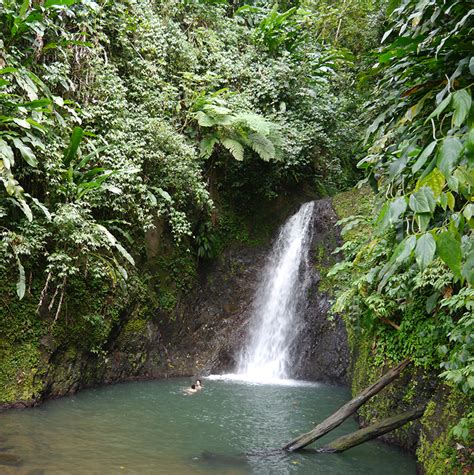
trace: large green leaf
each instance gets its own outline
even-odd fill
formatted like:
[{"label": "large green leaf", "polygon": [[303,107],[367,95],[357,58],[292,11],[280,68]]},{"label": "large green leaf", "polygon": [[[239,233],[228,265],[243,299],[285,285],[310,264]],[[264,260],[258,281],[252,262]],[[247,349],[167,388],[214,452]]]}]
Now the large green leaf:
[{"label": "large green leaf", "polygon": [[39,164],[33,152],[30,147],[26,146],[20,139],[14,138],[13,142],[15,146],[20,152],[22,156],[25,160],[30,166],[35,167]]},{"label": "large green leaf", "polygon": [[76,158],[78,149],[81,141],[84,134],[84,130],[80,127],[75,127],[71,135],[70,142],[69,146],[65,153],[64,160],[65,164],[68,165]]},{"label": "large green leaf", "polygon": [[460,242],[456,238],[452,232],[448,230],[442,233],[437,237],[436,244],[437,253],[441,259],[445,262],[452,271],[456,277],[461,278],[461,261],[462,255]]},{"label": "large green leaf", "polygon": [[43,7],[48,8],[56,6],[70,6],[76,3],[76,0],[46,0]]},{"label": "large green leaf", "polygon": [[425,269],[427,265],[431,263],[434,257],[436,250],[436,243],[431,233],[426,233],[418,238],[415,250],[415,258],[417,263],[421,270]]},{"label": "large green leaf", "polygon": [[472,286],[474,286],[474,250],[472,250],[466,255],[466,260],[463,266],[462,271],[462,275],[467,281]]},{"label": "large green leaf", "polygon": [[8,170],[10,170],[14,164],[14,154],[12,149],[4,140],[0,138],[0,159],[2,159],[4,167]]},{"label": "large green leaf", "polygon": [[423,167],[427,160],[431,155],[437,144],[437,141],[433,141],[424,149],[413,166],[412,169],[413,173],[415,173],[421,169]]},{"label": "large green leaf", "polygon": [[408,236],[402,241],[399,244],[395,249],[390,259],[380,271],[378,275],[381,280],[378,286],[379,293],[384,287],[390,278],[400,266],[404,263],[410,258],[411,254],[415,248],[417,240],[415,235]]},{"label": "large green leaf", "polygon": [[433,192],[430,188],[426,187],[422,187],[420,190],[410,195],[409,202],[410,208],[416,213],[433,213],[436,207],[436,203]]},{"label": "large green leaf", "polygon": [[215,126],[217,122],[214,118],[202,111],[199,111],[195,113],[195,118],[200,126],[203,127],[210,127]]},{"label": "large green leaf", "polygon": [[201,140],[200,147],[201,156],[204,158],[208,158],[212,155],[214,148],[215,144],[219,141],[218,137],[214,134],[213,134],[206,136]]},{"label": "large green leaf", "polygon": [[377,229],[381,232],[385,231],[388,227],[396,223],[405,212],[407,208],[407,202],[405,197],[399,197],[389,202],[386,202],[381,209],[376,221]]},{"label": "large green leaf", "polygon": [[447,137],[443,142],[439,150],[436,164],[440,171],[442,172],[446,179],[450,178],[453,170],[459,159],[460,154],[463,146],[460,140],[456,137]]},{"label": "large green leaf", "polygon": [[432,172],[422,179],[419,180],[416,187],[417,190],[425,186],[432,190],[435,198],[438,199],[445,185],[446,181],[443,175],[439,170],[440,169],[435,168]]},{"label": "large green leaf", "polygon": [[454,113],[452,121],[454,126],[460,127],[463,124],[470,111],[472,102],[471,95],[467,88],[457,91],[453,94],[453,103]]}]

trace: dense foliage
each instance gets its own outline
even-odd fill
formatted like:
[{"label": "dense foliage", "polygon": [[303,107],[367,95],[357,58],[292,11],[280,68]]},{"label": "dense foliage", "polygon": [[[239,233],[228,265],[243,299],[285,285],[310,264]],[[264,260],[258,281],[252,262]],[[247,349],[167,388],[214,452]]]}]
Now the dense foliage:
[{"label": "dense foliage", "polygon": [[[375,190],[375,211],[370,194],[363,188],[357,204],[361,214],[344,220],[344,260],[332,269],[339,287],[335,309],[346,316],[349,329],[374,338],[373,357],[380,364],[410,356],[418,367],[440,374],[448,384],[470,395],[474,387],[474,325],[473,166],[474,142],[472,103],[472,9],[462,0],[342,0],[234,1],[220,0],[4,0],[0,2],[0,269],[2,280],[0,328],[0,384],[7,388],[4,400],[30,397],[42,384],[34,376],[40,364],[40,341],[47,335],[57,340],[50,348],[75,346],[106,358],[105,346],[114,326],[123,328],[123,314],[138,313],[143,322],[155,315],[171,317],[181,294],[192,289],[200,262],[214,258],[230,240],[251,241],[244,217],[250,216],[252,228],[263,225],[266,204],[302,192],[311,197],[333,194],[360,179]],[[472,412],[454,429],[459,440],[469,441]],[[10,388],[29,378],[31,384],[20,393]],[[387,20],[389,29],[382,36],[381,25]],[[388,21],[385,17],[387,3],[391,9]],[[352,170],[359,159],[360,173]]]},{"label": "dense foliage", "polygon": [[[284,15],[267,6],[254,7],[254,11],[228,10],[226,2],[128,2],[56,0],[41,2],[9,0],[0,6],[1,32],[0,98],[2,110],[0,151],[3,188],[1,206],[2,234],[1,265],[5,272],[16,262],[18,277],[17,291],[20,298],[25,295],[28,272],[43,269],[45,283],[40,302],[46,299],[58,318],[69,278],[79,276],[125,282],[135,259],[145,256],[129,251],[158,217],[165,219],[176,242],[196,240],[198,254],[205,254],[199,230],[213,231],[208,224],[214,206],[209,193],[218,189],[245,200],[274,196],[301,180],[314,180],[314,166],[326,178],[320,189],[336,189],[348,157],[351,114],[343,96],[336,97],[328,81],[345,56],[315,41],[315,25],[303,25],[304,14],[292,7]],[[304,27],[305,34],[290,42],[287,30],[297,32]],[[334,131],[340,114],[348,119],[348,124]],[[259,165],[257,157],[273,163]]]},{"label": "dense foliage", "polygon": [[[474,242],[473,238],[474,138],[471,92],[474,63],[472,56],[472,12],[466,2],[418,1],[404,0],[392,11],[390,28],[383,36],[384,45],[374,56],[375,63],[363,80],[376,80],[376,98],[367,108],[373,120],[366,133],[367,153],[358,166],[367,171],[367,180],[376,191],[376,217],[356,216],[343,221],[349,238],[343,248],[346,258],[332,273],[349,272],[351,282],[346,281],[336,303],[336,309],[347,311],[355,325],[376,335],[378,358],[396,360],[409,355],[417,365],[437,370],[445,380],[470,395],[474,388]],[[473,417],[472,412],[455,431],[467,442]],[[365,232],[354,232],[362,226]]]}]

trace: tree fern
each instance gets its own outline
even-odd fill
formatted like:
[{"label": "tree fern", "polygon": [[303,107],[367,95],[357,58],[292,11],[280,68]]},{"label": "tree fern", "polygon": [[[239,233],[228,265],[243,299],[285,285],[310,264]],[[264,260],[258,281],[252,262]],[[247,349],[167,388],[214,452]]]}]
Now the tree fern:
[{"label": "tree fern", "polygon": [[201,156],[204,158],[208,158],[211,156],[214,149],[215,144],[219,141],[219,139],[215,134],[211,134],[206,136],[201,140],[200,147]]},{"label": "tree fern", "polygon": [[244,113],[240,113],[235,116],[234,122],[238,124],[238,123],[242,123],[246,126],[253,131],[266,136],[270,134],[272,124],[260,115],[253,113],[246,112]]},{"label": "tree fern", "polygon": [[[225,100],[221,97],[216,97],[217,93],[209,95],[204,93],[199,95],[192,107],[191,117],[197,122],[199,127],[207,129],[205,134],[200,143],[201,156],[208,159],[213,153],[215,144],[219,142],[223,147],[229,151],[236,160],[242,161],[244,157],[244,146],[248,147],[255,151],[263,160],[267,161],[277,158],[280,140],[275,125],[258,114],[250,112],[242,112],[236,113],[232,111]],[[211,128],[213,133],[208,133]]]},{"label": "tree fern", "polygon": [[250,147],[264,160],[267,161],[274,159],[276,155],[275,145],[266,137],[259,133],[253,132],[248,135],[248,139]]},{"label": "tree fern", "polygon": [[236,160],[241,161],[244,159],[244,147],[239,141],[226,137],[222,139],[221,138],[221,142],[224,147],[231,152],[231,153]]}]

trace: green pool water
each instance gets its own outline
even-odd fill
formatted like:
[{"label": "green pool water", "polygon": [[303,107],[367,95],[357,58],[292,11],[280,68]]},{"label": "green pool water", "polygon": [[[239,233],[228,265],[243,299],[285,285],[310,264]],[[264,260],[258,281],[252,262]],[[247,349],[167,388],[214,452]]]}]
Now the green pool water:
[{"label": "green pool water", "polygon": [[[0,454],[10,454],[19,457],[21,465],[0,465],[0,474],[213,474],[386,474],[416,474],[414,458],[400,451],[377,442],[367,443],[341,454],[302,454],[270,453],[269,449],[277,448],[298,434],[309,429],[350,398],[347,389],[318,384],[300,385],[257,385],[232,381],[204,381],[204,391],[188,396],[182,393],[190,381],[186,379],[164,380],[121,384],[82,391],[74,396],[47,402],[38,408],[8,411],[0,414]],[[355,421],[348,420],[320,443],[356,429]]]}]

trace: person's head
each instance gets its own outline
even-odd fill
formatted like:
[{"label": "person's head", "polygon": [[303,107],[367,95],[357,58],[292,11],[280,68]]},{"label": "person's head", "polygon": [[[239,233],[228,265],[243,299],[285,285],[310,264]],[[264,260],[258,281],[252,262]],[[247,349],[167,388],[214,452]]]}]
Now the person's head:
[{"label": "person's head", "polygon": [[201,380],[197,379],[199,380],[196,380],[196,386],[199,386],[197,387],[201,386]]},{"label": "person's head", "polygon": [[191,387],[191,389],[196,389],[196,388],[195,384],[192,384]]}]

